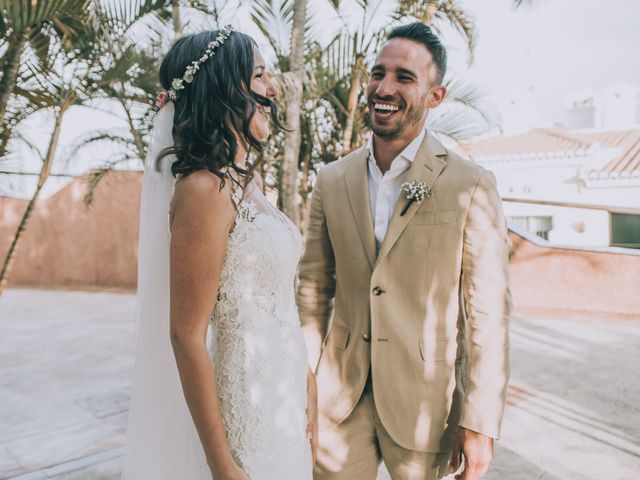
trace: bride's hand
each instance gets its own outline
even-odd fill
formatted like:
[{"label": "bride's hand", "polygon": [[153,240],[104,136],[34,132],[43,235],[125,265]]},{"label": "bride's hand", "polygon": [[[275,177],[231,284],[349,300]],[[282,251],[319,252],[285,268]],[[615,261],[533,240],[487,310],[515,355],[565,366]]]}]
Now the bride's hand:
[{"label": "bride's hand", "polygon": [[306,412],[307,416],[307,426],[306,430],[308,438],[310,439],[313,461],[314,465],[317,459],[318,444],[318,427],[317,386],[315,376],[309,368],[307,382],[307,408]]}]

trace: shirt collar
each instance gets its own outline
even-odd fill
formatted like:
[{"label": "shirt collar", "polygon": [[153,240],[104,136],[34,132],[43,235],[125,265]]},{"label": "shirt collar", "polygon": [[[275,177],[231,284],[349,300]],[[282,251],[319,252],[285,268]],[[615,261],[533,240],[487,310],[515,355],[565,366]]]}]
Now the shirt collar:
[{"label": "shirt collar", "polygon": [[[423,128],[416,138],[410,142],[396,158],[402,157],[410,162],[413,162],[424,139],[426,134],[426,129]],[[367,148],[369,153],[369,159],[374,161],[373,137],[373,133],[369,137],[367,144]]]}]

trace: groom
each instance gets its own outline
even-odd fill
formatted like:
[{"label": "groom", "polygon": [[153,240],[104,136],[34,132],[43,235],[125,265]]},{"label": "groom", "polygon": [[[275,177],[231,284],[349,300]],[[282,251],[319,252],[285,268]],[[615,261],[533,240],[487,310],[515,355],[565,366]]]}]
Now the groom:
[{"label": "groom", "polygon": [[[459,468],[463,480],[481,479],[492,458],[493,442],[499,435],[509,372],[508,349],[508,325],[511,304],[508,282],[507,230],[493,174],[451,152],[424,129],[427,113],[442,102],[446,92],[442,82],[446,67],[446,50],[430,29],[420,22],[394,28],[376,57],[366,91],[373,133],[367,144],[321,170],[315,182],[306,247],[299,271],[300,278],[297,298],[311,364],[316,367],[319,396],[320,449],[315,474],[316,480],[374,480],[379,462],[384,461],[393,479],[437,479]],[[402,185],[413,180],[421,200],[403,190]]]}]

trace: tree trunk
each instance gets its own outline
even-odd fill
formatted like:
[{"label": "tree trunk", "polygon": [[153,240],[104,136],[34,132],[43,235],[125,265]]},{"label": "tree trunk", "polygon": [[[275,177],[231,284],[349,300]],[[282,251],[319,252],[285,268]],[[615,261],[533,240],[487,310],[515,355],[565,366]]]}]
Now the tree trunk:
[{"label": "tree trunk", "polygon": [[7,283],[8,277],[17,252],[17,248],[29,221],[37,202],[42,189],[50,173],[57,148],[58,141],[61,129],[62,118],[65,110],[61,109],[56,115],[54,128],[39,177],[35,192],[29,202],[15,233],[14,237],[5,257],[0,275],[0,295],[1,295]]},{"label": "tree trunk", "polygon": [[425,14],[422,20],[426,25],[431,26],[433,22],[433,18],[435,15],[437,11],[437,1],[429,1],[426,10]]},{"label": "tree trunk", "polygon": [[[8,103],[16,83],[21,58],[24,51],[27,40],[31,30],[29,27],[15,34],[9,41],[9,47],[3,58],[4,61],[3,70],[2,82],[0,82],[0,129],[4,132],[6,128],[5,119]],[[0,157],[4,156],[8,139],[3,135],[0,139]]]},{"label": "tree trunk", "polygon": [[14,126],[8,123],[3,126],[5,127],[0,129],[0,160],[4,157],[7,151],[7,148],[9,141],[12,137],[13,128]]},{"label": "tree trunk", "polygon": [[181,20],[179,0],[172,0],[172,16],[174,32],[174,38],[177,39],[181,37],[183,29],[182,21]]},{"label": "tree trunk", "polygon": [[310,195],[311,189],[309,183],[310,159],[310,155],[306,155],[302,166],[301,177],[300,200],[300,207],[299,211],[300,221],[300,230],[303,235],[306,236],[308,224],[310,205]]},{"label": "tree trunk", "polygon": [[342,155],[346,154],[351,151],[353,130],[356,115],[358,107],[358,96],[361,85],[363,70],[364,72],[364,58],[360,56],[357,56],[352,67],[351,81],[347,104],[348,116],[343,132],[342,147]]},{"label": "tree trunk", "polygon": [[285,140],[281,192],[283,211],[298,227],[301,222],[298,212],[298,193],[297,189],[298,181],[298,161],[301,138],[300,125],[300,119],[303,95],[304,61],[304,34],[306,15],[306,0],[296,0],[294,8],[294,19],[291,42],[291,63],[290,72],[286,75],[290,77],[289,87],[286,93],[286,125],[289,131],[285,132]]}]

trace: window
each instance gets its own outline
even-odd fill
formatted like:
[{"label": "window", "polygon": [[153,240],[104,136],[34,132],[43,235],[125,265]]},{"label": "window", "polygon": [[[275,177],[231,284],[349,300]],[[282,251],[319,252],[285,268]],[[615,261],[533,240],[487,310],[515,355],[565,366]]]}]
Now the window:
[{"label": "window", "polygon": [[509,222],[534,234],[546,240],[549,240],[549,232],[553,229],[552,216],[515,216],[513,217],[509,217]]},{"label": "window", "polygon": [[610,245],[615,246],[631,248],[640,248],[640,215],[614,213],[610,213]]}]

